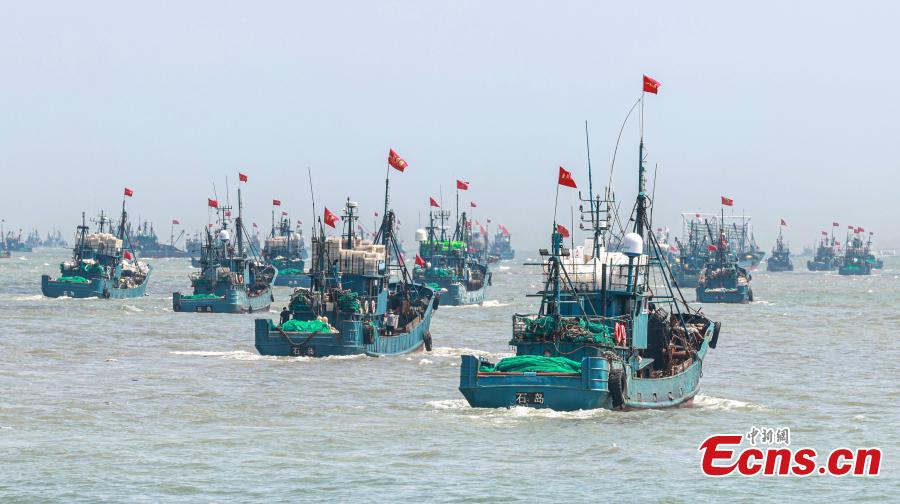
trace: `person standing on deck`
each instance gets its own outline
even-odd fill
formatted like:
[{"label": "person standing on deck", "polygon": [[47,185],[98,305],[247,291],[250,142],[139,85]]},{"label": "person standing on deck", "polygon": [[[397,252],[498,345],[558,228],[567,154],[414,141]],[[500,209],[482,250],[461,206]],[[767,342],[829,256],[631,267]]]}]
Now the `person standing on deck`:
[{"label": "person standing on deck", "polygon": [[291,312],[286,308],[288,307],[283,307],[283,308],[280,314],[280,325],[282,325],[291,319]]}]

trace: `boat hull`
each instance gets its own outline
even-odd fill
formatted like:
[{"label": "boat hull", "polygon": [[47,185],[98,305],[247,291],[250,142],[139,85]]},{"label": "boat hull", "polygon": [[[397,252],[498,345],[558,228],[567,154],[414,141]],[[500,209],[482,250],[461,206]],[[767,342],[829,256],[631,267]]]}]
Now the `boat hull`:
[{"label": "boat hull", "polygon": [[115,281],[107,279],[94,279],[89,283],[82,284],[78,283],[60,282],[53,280],[47,275],[43,275],[41,279],[41,291],[44,296],[52,298],[66,297],[77,298],[127,299],[145,296],[152,268],[148,268],[147,276],[142,284],[136,287],[123,289],[115,287]]},{"label": "boat hull", "polygon": [[322,357],[344,355],[392,356],[421,351],[426,345],[426,339],[430,339],[430,325],[434,303],[430,302],[419,322],[408,332],[396,335],[383,335],[376,327],[372,331],[370,342],[367,343],[364,325],[368,323],[365,315],[340,321],[336,333],[313,333],[285,332],[276,327],[271,319],[255,319],[255,346],[260,355]]},{"label": "boat hull", "polygon": [[[459,390],[473,408],[508,408],[517,406],[568,411],[599,409],[614,409],[613,395],[608,384],[612,364],[604,357],[582,357],[581,373],[479,373],[480,359],[471,355],[464,355],[461,362]],[[631,366],[625,364],[622,370],[626,377],[622,409],[654,409],[676,407],[690,404],[699,390],[699,381],[702,374],[702,360],[708,348],[709,336],[700,347],[697,358],[686,368],[674,376],[654,379],[636,377]]]},{"label": "boat hull", "polygon": [[485,298],[485,293],[488,283],[484,283],[480,289],[474,290],[468,290],[464,283],[451,283],[445,287],[447,292],[442,292],[440,297],[442,305],[453,306],[457,306],[482,304]]},{"label": "boat hull", "polygon": [[767,263],[767,272],[789,272],[794,270],[793,265],[789,263],[788,264],[778,263],[771,261]]},{"label": "boat hull", "polygon": [[675,280],[677,285],[682,288],[697,288],[699,280],[699,275],[692,273],[678,272],[675,276]]},{"label": "boat hull", "polygon": [[302,287],[307,288],[311,286],[311,278],[309,274],[292,275],[279,273],[279,275],[275,278],[274,283],[275,286]]},{"label": "boat hull", "polygon": [[833,261],[815,261],[811,260],[807,262],[807,267],[809,271],[832,271],[836,269],[836,267]]},{"label": "boat hull", "polygon": [[862,264],[858,265],[854,265],[840,266],[838,269],[838,274],[846,276],[869,275],[871,274],[871,265],[867,264]]},{"label": "boat hull", "polygon": [[696,289],[696,301],[703,303],[728,303],[739,304],[752,302],[753,298],[752,288],[744,285],[734,289],[708,289],[698,286]]},{"label": "boat hull", "polygon": [[173,293],[173,312],[218,313],[238,314],[268,311],[275,298],[270,288],[255,296],[249,296],[245,289],[230,289],[225,295],[217,298],[197,299],[185,298],[180,292]]}]

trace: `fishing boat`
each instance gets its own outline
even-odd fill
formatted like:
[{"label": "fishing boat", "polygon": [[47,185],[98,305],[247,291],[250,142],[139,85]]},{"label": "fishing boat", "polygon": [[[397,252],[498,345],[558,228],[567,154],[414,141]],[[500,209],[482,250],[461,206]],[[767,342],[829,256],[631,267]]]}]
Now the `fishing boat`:
[{"label": "fishing boat", "polygon": [[[696,298],[699,303],[748,303],[753,301],[753,294],[750,282],[752,278],[750,274],[745,268],[740,266],[734,255],[729,252],[729,244],[724,229],[719,232],[717,243],[710,243],[707,247],[710,253],[709,258],[701,271],[696,289]],[[708,234],[711,239],[713,232],[711,224],[708,228]]]},{"label": "fishing boat", "polygon": [[278,272],[274,285],[279,286],[310,287],[310,276],[305,273],[305,258],[306,254],[305,241],[301,230],[294,230],[291,221],[286,215],[282,215],[280,221],[276,224],[273,210],[273,221],[270,235],[265,240],[265,246],[262,253],[264,259],[275,267]]},{"label": "fishing boat", "polygon": [[215,234],[207,227],[205,241],[201,248],[200,271],[190,274],[192,294],[173,293],[172,307],[175,312],[224,313],[234,314],[267,311],[274,299],[271,285],[278,273],[274,267],[264,262],[253,249],[248,250],[246,240],[247,232],[243,224],[241,194],[240,188],[238,194],[238,217],[231,223],[231,206],[221,205],[215,200],[210,200],[219,213],[219,226]]},{"label": "fishing boat", "polygon": [[7,247],[7,243],[5,230],[3,228],[3,223],[6,220],[2,220],[0,223],[0,258],[10,258],[11,256],[10,250]]},{"label": "fishing boat", "polygon": [[[639,154],[639,187],[632,231],[615,239],[609,236],[615,208],[608,189],[605,197],[595,196],[584,200],[582,222],[592,222],[593,236],[576,248],[564,247],[562,229],[554,222],[550,249],[540,250],[544,278],[539,311],[535,314],[513,314],[511,344],[517,354],[494,363],[472,355],[462,355],[459,390],[471,406],[483,408],[522,407],[563,410],[664,408],[690,404],[697,393],[707,351],[717,345],[720,326],[693,309],[683,299],[651,230],[645,184],[642,139]],[[607,250],[607,243],[621,242],[619,251]]]},{"label": "fishing boat", "polygon": [[718,228],[717,233],[723,233],[729,246],[729,252],[735,259],[739,267],[749,270],[756,269],[765,256],[765,252],[759,247],[752,229],[751,222],[752,218],[743,214],[739,216],[733,215],[727,215],[723,213],[716,217]]},{"label": "fishing boat", "polygon": [[511,235],[508,229],[503,225],[499,223],[498,229],[494,236],[489,253],[492,255],[497,257],[501,260],[513,260],[515,257],[515,251],[511,245]]},{"label": "fishing boat", "polygon": [[790,257],[790,247],[784,243],[782,230],[786,223],[782,218],[779,228],[779,234],[771,255],[767,260],[767,271],[772,272],[780,272],[793,271],[793,264]]},{"label": "fishing boat", "polygon": [[63,238],[62,233],[57,229],[54,233],[48,232],[47,237],[43,242],[43,246],[49,248],[68,248],[68,242]]},{"label": "fishing boat", "polygon": [[77,226],[76,239],[72,259],[59,264],[60,276],[54,279],[47,275],[41,277],[41,289],[44,296],[55,298],[59,297],[120,299],[144,296],[153,267],[137,259],[137,253],[130,240],[127,230],[127,216],[123,199],[122,213],[115,234],[110,233],[113,224],[101,213],[97,232],[90,233],[83,212],[81,225]]},{"label": "fishing boat", "polygon": [[838,270],[839,275],[870,275],[875,264],[875,260],[870,251],[870,242],[863,241],[863,236],[861,236],[865,231],[861,228],[850,226],[852,233],[848,232],[846,240],[845,254]]},{"label": "fishing boat", "polygon": [[177,244],[185,234],[182,229],[177,237],[174,235],[174,226],[178,222],[173,220],[170,231],[170,239],[168,243],[161,243],[157,234],[154,229],[153,224],[146,221],[142,223],[138,222],[137,232],[132,233],[134,243],[142,257],[149,258],[172,258],[189,257],[188,251],[178,248]]},{"label": "fishing boat", "polygon": [[5,243],[5,249],[12,253],[28,253],[33,252],[33,248],[27,244],[27,242],[22,240],[22,230],[20,229],[17,235],[11,231],[7,232],[4,239]]},{"label": "fishing boat", "polygon": [[[425,285],[413,282],[395,236],[395,216],[392,210],[384,212],[381,226],[373,242],[359,238],[355,234],[358,205],[348,199],[343,215],[343,232],[341,236],[326,236],[322,219],[318,219],[318,233],[312,240],[311,286],[294,289],[289,305],[290,319],[276,324],[269,318],[255,319],[255,346],[260,355],[322,357],[334,355],[349,355],[390,356],[431,349],[430,321],[437,304],[434,291]],[[336,217],[326,209],[326,222],[333,227]]]},{"label": "fishing boat", "polygon": [[683,235],[687,239],[684,243],[676,238],[677,252],[670,262],[674,275],[676,284],[683,288],[697,288],[700,273],[709,258],[708,245],[707,226],[706,222],[711,216],[698,213],[682,213]]},{"label": "fishing boat", "polygon": [[829,233],[825,231],[821,231],[822,236],[815,251],[813,258],[807,261],[808,270],[813,271],[832,271],[838,268],[841,262],[836,252],[838,246],[833,234],[833,229],[830,238]]},{"label": "fishing boat", "polygon": [[425,283],[432,289],[439,293],[441,303],[452,306],[470,305],[483,303],[487,286],[491,283],[491,275],[486,264],[477,260],[475,254],[470,254],[468,243],[472,242],[471,224],[464,211],[458,219],[453,234],[449,236],[446,222],[450,215],[449,211],[437,208],[429,211],[429,224],[426,229],[419,229],[416,233],[419,248],[413,275],[415,280]]}]

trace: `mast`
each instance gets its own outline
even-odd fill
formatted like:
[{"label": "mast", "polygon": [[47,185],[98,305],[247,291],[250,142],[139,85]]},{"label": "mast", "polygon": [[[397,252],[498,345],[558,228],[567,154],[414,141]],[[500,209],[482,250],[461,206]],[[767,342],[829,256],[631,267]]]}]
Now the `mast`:
[{"label": "mast", "polygon": [[238,192],[238,216],[235,223],[235,229],[237,236],[237,250],[239,258],[243,258],[244,254],[243,243],[243,236],[242,213],[242,200],[240,184],[239,183]]}]

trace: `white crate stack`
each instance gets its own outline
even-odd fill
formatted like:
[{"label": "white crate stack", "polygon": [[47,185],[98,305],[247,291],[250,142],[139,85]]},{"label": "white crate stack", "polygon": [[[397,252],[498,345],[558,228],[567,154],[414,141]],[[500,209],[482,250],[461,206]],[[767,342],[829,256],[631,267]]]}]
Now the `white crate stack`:
[{"label": "white crate stack", "polygon": [[[330,264],[337,259],[340,273],[370,276],[376,276],[379,272],[379,265],[384,262],[385,254],[384,245],[374,244],[368,240],[359,240],[354,242],[354,249],[346,249],[347,242],[340,237],[332,236],[326,238],[324,245],[325,247],[326,262]],[[319,240],[312,240],[312,251],[313,257],[318,257],[320,244]]]}]

